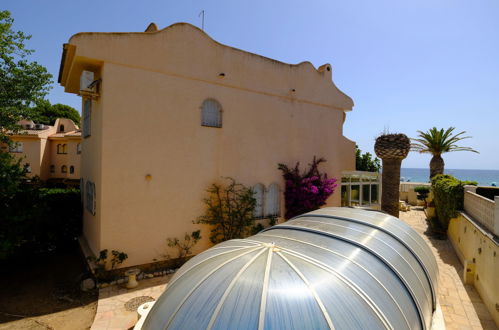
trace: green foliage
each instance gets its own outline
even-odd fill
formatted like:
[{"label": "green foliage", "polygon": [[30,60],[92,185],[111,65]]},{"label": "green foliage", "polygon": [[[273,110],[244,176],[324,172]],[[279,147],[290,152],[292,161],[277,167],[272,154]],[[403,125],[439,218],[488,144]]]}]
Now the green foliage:
[{"label": "green foliage", "polygon": [[417,194],[417,199],[425,202],[425,207],[426,205],[426,199],[427,199],[430,192],[430,187],[428,186],[417,186],[419,187],[415,187],[414,190]]},{"label": "green foliage", "polygon": [[466,185],[476,185],[476,182],[468,181],[461,181],[452,176],[440,174],[432,178],[432,190],[433,192],[437,218],[431,221],[437,221],[438,223],[434,224],[434,227],[446,231],[448,226],[449,220],[457,216],[457,211],[463,209],[464,187]]},{"label": "green foliage", "polygon": [[94,269],[96,277],[100,280],[109,280],[112,278],[112,274],[108,274],[106,270],[106,264],[110,261],[111,265],[111,270],[113,270],[119,265],[123,263],[129,257],[126,253],[116,250],[111,251],[112,258],[109,260],[109,256],[108,249],[103,250],[99,251],[99,257],[92,256],[88,256],[86,259],[94,263],[95,266]]},{"label": "green foliage", "polygon": [[81,219],[82,213],[80,191],[76,189],[59,189],[39,188],[38,186],[26,183],[21,183],[14,193],[0,197],[0,259],[20,255],[31,255],[37,253],[49,251],[59,248],[76,239],[81,233],[82,224]]},{"label": "green foliage", "polygon": [[421,153],[430,153],[433,155],[440,155],[447,152],[460,151],[469,151],[477,153],[477,151],[469,147],[461,147],[456,145],[456,143],[462,140],[472,138],[469,136],[461,136],[467,132],[463,131],[456,134],[453,134],[455,127],[451,127],[445,130],[443,128],[439,130],[435,126],[426,132],[418,131],[418,138],[412,138],[413,142],[410,148],[414,151],[417,151]]},{"label": "green foliage", "polygon": [[491,200],[494,200],[495,196],[499,196],[499,187],[477,187],[476,192],[477,194],[482,196]]},{"label": "green foliage", "polygon": [[252,190],[231,178],[227,178],[228,184],[226,185],[214,183],[207,190],[209,197],[205,198],[204,202],[206,206],[205,214],[199,217],[195,222],[212,226],[210,240],[214,243],[218,243],[227,240],[237,238],[241,238],[248,234],[253,223],[253,213],[256,203]]},{"label": "green foliage", "polygon": [[26,171],[21,165],[22,159],[15,159],[11,154],[4,152],[0,152],[0,208],[4,208],[8,205],[2,204],[8,201],[10,197],[14,196],[20,189],[22,184],[26,178]]},{"label": "green foliage", "polygon": [[358,171],[379,172],[381,167],[381,165],[380,161],[377,157],[371,158],[373,157],[371,153],[367,152],[362,154],[362,151],[356,145],[356,170]]},{"label": "green foliage", "polygon": [[51,105],[48,100],[43,100],[37,103],[34,109],[33,120],[38,123],[49,125],[54,125],[57,118],[67,118],[72,120],[76,125],[80,125],[80,115],[77,110],[67,105],[61,104],[57,104]]},{"label": "green foliage", "polygon": [[21,119],[34,117],[32,105],[43,99],[50,89],[52,75],[48,72],[46,68],[35,62],[30,62],[26,59],[33,51],[25,48],[25,41],[29,40],[31,36],[27,35],[20,31],[13,31],[12,26],[14,21],[11,17],[9,11],[0,11],[0,128],[0,142],[7,143],[9,139],[5,131],[8,130],[16,132],[21,128],[16,124]]},{"label": "green foliage", "polygon": [[111,259],[111,269],[115,269],[116,266],[122,264],[127,258],[128,260],[128,255],[125,253],[120,251],[114,250],[112,250],[112,255],[113,257]]},{"label": "green foliage", "polygon": [[190,234],[186,233],[182,242],[177,238],[167,238],[167,243],[168,247],[177,249],[177,256],[172,256],[168,253],[164,256],[168,259],[183,259],[192,254],[192,249],[198,242],[201,239],[200,230],[196,230]]}]

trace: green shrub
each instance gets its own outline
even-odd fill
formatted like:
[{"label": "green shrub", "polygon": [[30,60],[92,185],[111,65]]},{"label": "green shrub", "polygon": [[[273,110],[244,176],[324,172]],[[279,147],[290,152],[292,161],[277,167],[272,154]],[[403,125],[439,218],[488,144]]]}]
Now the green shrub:
[{"label": "green shrub", "polygon": [[80,190],[76,189],[57,189],[41,188],[23,183],[21,188],[14,194],[4,197],[0,202],[0,220],[0,259],[15,256],[30,255],[36,253],[50,251],[63,246],[76,238],[81,234],[82,224],[82,212]]},{"label": "green shrub", "polygon": [[456,217],[458,210],[463,210],[464,186],[467,185],[476,185],[476,182],[468,181],[461,181],[449,175],[438,174],[432,178],[432,187],[436,211],[437,219],[430,219],[431,223],[429,224],[435,229],[439,229],[442,231],[446,232],[450,219]]},{"label": "green shrub", "polygon": [[414,190],[417,194],[417,199],[420,200],[424,201],[425,205],[425,207],[427,207],[427,203],[426,198],[427,200],[430,191],[430,187],[428,186],[418,186],[414,188]]}]

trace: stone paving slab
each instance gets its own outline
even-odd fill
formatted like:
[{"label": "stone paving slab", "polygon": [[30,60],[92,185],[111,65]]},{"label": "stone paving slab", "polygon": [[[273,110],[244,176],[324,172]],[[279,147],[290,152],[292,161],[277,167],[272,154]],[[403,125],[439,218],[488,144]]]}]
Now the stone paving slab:
[{"label": "stone paving slab", "polygon": [[417,231],[425,240],[429,245],[436,258],[439,269],[439,288],[438,297],[444,317],[446,328],[450,330],[459,329],[476,329],[499,330],[495,323],[475,288],[473,286],[463,284],[461,276],[463,272],[463,268],[455,252],[453,247],[448,239],[440,240],[431,237],[426,234],[428,228],[424,211],[419,206],[409,211],[400,213],[399,217]]},{"label": "stone paving slab", "polygon": [[164,291],[168,282],[172,276],[172,274],[139,281],[139,286],[133,289],[127,289],[122,285],[116,285],[104,288],[99,290],[99,298],[96,315],[91,330],[124,330],[132,328],[138,320],[138,316],[136,311],[132,312],[125,309],[125,304],[132,298],[143,296],[150,296],[156,300]]}]

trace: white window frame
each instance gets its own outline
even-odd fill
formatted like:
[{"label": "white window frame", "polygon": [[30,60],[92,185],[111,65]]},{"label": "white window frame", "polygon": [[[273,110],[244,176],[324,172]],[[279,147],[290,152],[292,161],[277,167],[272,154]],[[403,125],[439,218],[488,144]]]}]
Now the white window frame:
[{"label": "white window frame", "polygon": [[[375,207],[380,205],[381,195],[381,178],[380,174],[375,172],[355,171],[343,171],[342,176],[341,187],[345,187],[347,194],[347,198],[346,202],[342,197],[342,206],[364,206]],[[359,199],[352,200],[352,186],[359,186]],[[374,204],[372,201],[372,197],[373,186],[377,186],[377,200]],[[364,187],[368,185],[368,195],[364,197]],[[342,191],[340,189],[340,195],[342,195]]]},{"label": "white window frame", "polygon": [[213,99],[207,99],[203,101],[201,108],[201,126],[209,127],[222,128],[222,108],[220,104],[217,100]]}]

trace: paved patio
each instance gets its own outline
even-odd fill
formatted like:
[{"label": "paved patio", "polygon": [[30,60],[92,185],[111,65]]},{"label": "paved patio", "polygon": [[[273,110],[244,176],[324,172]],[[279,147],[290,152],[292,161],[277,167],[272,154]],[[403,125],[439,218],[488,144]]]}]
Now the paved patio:
[{"label": "paved patio", "polygon": [[426,217],[422,208],[414,208],[410,211],[406,212],[400,212],[400,218],[422,235],[431,248],[437,260],[439,268],[439,300],[444,317],[446,328],[450,330],[459,329],[477,329],[498,330],[491,316],[482,301],[478,293],[473,286],[463,284],[462,279],[463,268],[449,240],[440,240],[432,238],[426,235],[427,228]]},{"label": "paved patio", "polygon": [[139,281],[139,286],[133,289],[127,289],[122,285],[116,285],[104,288],[99,290],[99,299],[95,318],[91,330],[124,330],[132,328],[138,320],[137,312],[128,311],[125,307],[125,303],[136,297],[147,296],[157,299],[165,289],[168,282],[172,276],[172,274]]},{"label": "paved patio", "polygon": [[[477,292],[472,286],[464,285],[461,279],[463,268],[453,249],[451,243],[447,240],[437,240],[426,235],[427,227],[424,213],[420,207],[409,211],[400,213],[400,218],[421,234],[430,246],[437,260],[440,272],[439,277],[439,298],[446,326],[448,330],[461,329],[477,329],[498,330],[493,320]],[[168,275],[140,281],[137,288],[128,290],[122,286],[114,286],[101,289],[99,293],[99,300],[95,319],[91,330],[102,330],[107,329],[118,330],[130,329],[137,322],[137,313],[125,310],[125,303],[134,297],[147,296],[157,299],[164,290],[172,275]]]}]

